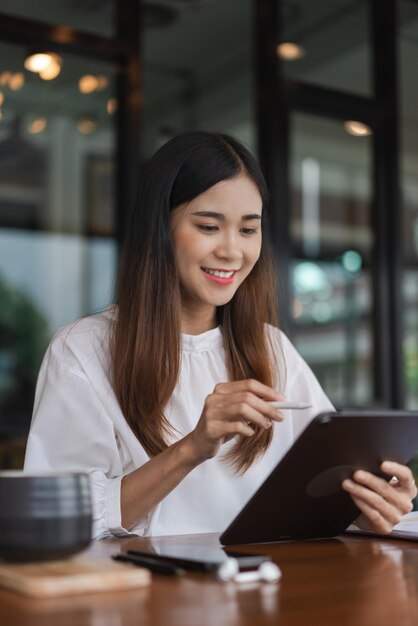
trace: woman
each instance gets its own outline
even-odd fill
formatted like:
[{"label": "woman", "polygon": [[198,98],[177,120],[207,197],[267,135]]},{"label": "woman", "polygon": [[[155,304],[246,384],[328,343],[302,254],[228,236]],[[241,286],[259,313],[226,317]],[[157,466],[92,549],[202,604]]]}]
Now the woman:
[{"label": "woman", "polygon": [[[134,534],[153,535],[222,531],[274,467],[313,415],[332,406],[306,363],[277,328],[275,280],[267,232],[267,196],[264,179],[255,160],[243,146],[227,135],[193,132],[180,135],[164,145],[151,160],[145,172],[127,235],[121,264],[116,305],[99,315],[87,317],[60,331],[51,342],[40,372],[25,464],[26,471],[62,470],[90,472],[94,507],[94,537]],[[392,484],[362,471],[343,484],[362,512],[359,524],[386,533],[410,507],[416,491],[409,468],[394,464],[382,468],[398,479]],[[288,411],[285,418],[269,402],[284,399],[309,401],[312,411]]]}]

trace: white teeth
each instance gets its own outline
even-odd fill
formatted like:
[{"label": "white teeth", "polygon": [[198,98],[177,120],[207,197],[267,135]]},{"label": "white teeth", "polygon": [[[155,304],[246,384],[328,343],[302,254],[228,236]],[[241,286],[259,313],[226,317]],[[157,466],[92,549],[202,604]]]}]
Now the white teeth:
[{"label": "white teeth", "polygon": [[234,273],[234,271],[230,271],[228,272],[216,270],[208,269],[204,269],[204,271],[214,276],[222,278],[227,278],[231,277]]}]

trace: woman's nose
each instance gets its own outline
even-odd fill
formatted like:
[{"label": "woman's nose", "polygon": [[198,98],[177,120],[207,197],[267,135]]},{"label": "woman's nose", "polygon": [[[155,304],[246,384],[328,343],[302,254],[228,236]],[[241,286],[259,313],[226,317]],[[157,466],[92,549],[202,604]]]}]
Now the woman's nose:
[{"label": "woman's nose", "polygon": [[242,252],[239,243],[238,239],[235,234],[227,234],[225,233],[222,237],[217,246],[215,252],[218,257],[233,260],[242,258]]}]

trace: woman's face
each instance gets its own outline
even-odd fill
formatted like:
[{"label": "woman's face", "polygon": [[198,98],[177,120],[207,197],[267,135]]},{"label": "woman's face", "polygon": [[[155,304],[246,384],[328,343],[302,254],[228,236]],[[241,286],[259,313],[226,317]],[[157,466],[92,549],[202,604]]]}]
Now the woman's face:
[{"label": "woman's face", "polygon": [[196,333],[203,332],[214,326],[216,317],[216,307],[223,305],[230,301],[239,287],[251,271],[260,256],[262,237],[261,230],[262,200],[256,185],[245,175],[240,175],[234,178],[216,184],[189,202],[175,208],[172,213],[171,221],[176,260],[181,286],[183,332]]}]

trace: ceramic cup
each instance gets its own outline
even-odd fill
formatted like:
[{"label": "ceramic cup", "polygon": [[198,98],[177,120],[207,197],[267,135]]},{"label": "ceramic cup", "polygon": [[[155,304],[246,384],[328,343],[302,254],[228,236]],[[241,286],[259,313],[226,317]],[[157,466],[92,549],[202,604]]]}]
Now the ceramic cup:
[{"label": "ceramic cup", "polygon": [[51,560],[61,559],[79,552],[90,543],[92,534],[92,511],[88,476],[84,474],[27,474],[17,471],[0,471],[0,559],[4,561],[23,562]]}]

